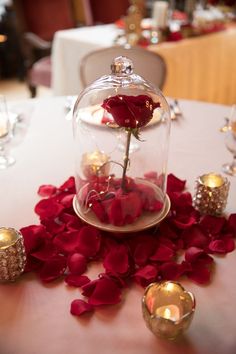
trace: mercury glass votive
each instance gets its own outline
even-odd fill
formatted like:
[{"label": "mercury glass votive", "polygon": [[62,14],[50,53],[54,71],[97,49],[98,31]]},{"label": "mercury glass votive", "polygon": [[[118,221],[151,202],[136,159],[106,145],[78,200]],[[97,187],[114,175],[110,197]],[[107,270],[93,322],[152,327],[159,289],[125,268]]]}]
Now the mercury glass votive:
[{"label": "mercury glass votive", "polygon": [[17,279],[24,270],[25,265],[26,261],[26,257],[23,239],[23,237],[21,233],[13,228],[0,227],[0,282],[9,281],[13,281]]},{"label": "mercury glass votive", "polygon": [[162,281],[164,282],[150,284],[146,289],[142,301],[142,310],[144,319],[148,328],[157,336],[167,339],[172,340],[184,332],[189,326],[192,320],[195,310],[195,299],[193,294],[185,290],[179,283],[171,281]]},{"label": "mercury glass votive", "polygon": [[198,209],[200,213],[205,214],[214,215],[216,216],[221,214],[224,210],[226,206],[229,189],[230,184],[227,178],[215,173],[209,173],[198,177],[195,183],[195,194],[193,200],[194,206]]}]

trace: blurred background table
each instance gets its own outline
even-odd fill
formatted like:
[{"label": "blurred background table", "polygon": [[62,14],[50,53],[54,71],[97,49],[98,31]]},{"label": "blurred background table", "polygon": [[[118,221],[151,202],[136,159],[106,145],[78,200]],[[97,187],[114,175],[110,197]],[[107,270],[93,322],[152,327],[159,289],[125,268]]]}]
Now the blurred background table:
[{"label": "blurred background table", "polygon": [[[224,257],[216,257],[216,267],[211,284],[203,287],[185,280],[180,282],[195,294],[197,302],[196,313],[192,324],[185,337],[177,342],[167,342],[156,338],[146,327],[141,315],[141,298],[144,290],[136,285],[126,290],[121,305],[101,308],[94,315],[77,318],[72,316],[69,312],[71,301],[79,297],[78,289],[70,288],[58,281],[44,285],[31,274],[23,275],[16,283],[0,285],[0,301],[1,305],[0,326],[0,354],[78,354],[111,354],[152,354],[156,353],[171,354],[232,354],[236,352],[236,339],[235,335],[236,325],[236,287],[234,282],[236,262],[236,251]],[[29,106],[33,106],[28,132],[20,145],[12,151],[16,158],[16,164],[7,170],[0,171],[1,225],[19,228],[32,224],[38,224],[38,220],[34,212],[34,206],[39,199],[37,192],[39,186],[43,184],[61,185],[68,177],[74,174],[74,163],[71,121],[66,119],[65,105],[66,97],[21,101],[22,111]],[[187,187],[192,193],[195,178],[201,174],[212,171],[221,173],[221,165],[232,158],[224,145],[224,136],[218,131],[231,109],[227,106],[180,100],[180,104],[184,117],[172,123],[169,160],[169,170],[179,178],[187,180]],[[229,177],[231,184],[227,208],[227,213],[235,212],[236,178]],[[89,276],[93,279],[102,268],[98,263],[89,268]]]},{"label": "blurred background table", "polygon": [[[159,44],[148,46],[146,50],[151,50],[162,55],[167,63],[167,80],[163,91],[165,95],[174,97],[226,104],[232,104],[236,102],[236,27],[230,27],[223,31],[193,38],[185,39],[175,42],[164,42]],[[94,26],[68,30],[58,31],[55,36],[53,43],[52,58],[52,88],[55,95],[78,95],[81,91],[82,87],[79,74],[80,63],[83,56],[89,52],[99,48],[111,46],[120,32],[116,25],[108,25]],[[106,68],[109,73],[110,68]]]}]

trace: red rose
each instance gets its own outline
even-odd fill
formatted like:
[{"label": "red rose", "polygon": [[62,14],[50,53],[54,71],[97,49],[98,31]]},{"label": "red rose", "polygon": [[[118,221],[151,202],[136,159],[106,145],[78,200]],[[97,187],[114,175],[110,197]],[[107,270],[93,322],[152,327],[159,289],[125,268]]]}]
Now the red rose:
[{"label": "red rose", "polygon": [[159,103],[154,103],[151,97],[146,95],[132,96],[122,95],[118,95],[105,99],[102,106],[106,111],[112,115],[114,120],[119,126],[129,128],[138,128],[147,125],[152,118],[154,109],[161,106]]}]

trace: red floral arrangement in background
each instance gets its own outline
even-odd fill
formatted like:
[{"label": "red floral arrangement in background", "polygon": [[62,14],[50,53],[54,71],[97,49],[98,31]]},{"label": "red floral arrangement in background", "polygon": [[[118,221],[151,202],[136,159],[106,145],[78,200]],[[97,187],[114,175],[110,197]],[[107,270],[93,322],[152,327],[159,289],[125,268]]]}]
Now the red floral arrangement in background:
[{"label": "red floral arrangement in background", "polygon": [[[70,177],[65,183],[58,188],[51,185],[44,185],[39,188],[38,192],[42,198],[34,208],[40,219],[40,225],[31,225],[21,229],[24,239],[27,256],[27,262],[25,272],[36,272],[43,282],[50,282],[60,278],[69,286],[81,288],[81,293],[88,301],[80,298],[73,301],[71,305],[71,314],[78,315],[92,311],[102,305],[118,304],[122,299],[122,289],[129,287],[134,282],[144,287],[153,282],[167,279],[176,280],[184,276],[193,281],[200,284],[205,284],[210,281],[211,271],[214,260],[213,255],[225,254],[234,250],[235,246],[234,239],[236,235],[236,214],[231,214],[228,218],[224,217],[202,216],[193,208],[191,194],[185,191],[185,182],[170,174],[168,176],[167,191],[171,201],[171,209],[167,218],[157,227],[142,232],[128,234],[120,239],[117,235],[101,231],[84,223],[76,216],[72,206],[72,202],[75,192],[74,178]],[[93,262],[102,262],[105,272],[99,273],[97,279],[92,280],[84,274]],[[147,176],[154,181],[157,176],[151,173]]]}]

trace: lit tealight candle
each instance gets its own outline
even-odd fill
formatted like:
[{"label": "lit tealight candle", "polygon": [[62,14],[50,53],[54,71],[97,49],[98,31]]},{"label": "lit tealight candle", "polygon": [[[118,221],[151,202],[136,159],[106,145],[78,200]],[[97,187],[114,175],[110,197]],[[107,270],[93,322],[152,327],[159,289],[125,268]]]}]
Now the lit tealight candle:
[{"label": "lit tealight candle", "polygon": [[8,228],[2,227],[0,230],[0,281],[14,281],[24,270],[25,265],[26,261],[25,251],[22,234],[18,231],[12,228]]},{"label": "lit tealight candle", "polygon": [[192,293],[186,291],[179,283],[171,281],[162,281],[164,282],[150,284],[146,289],[142,301],[142,310],[144,319],[149,329],[156,335],[168,339],[174,339],[188,328],[192,320],[195,309],[195,299]]},{"label": "lit tealight candle", "polygon": [[226,177],[224,177],[218,174],[212,173],[208,173],[210,174],[205,174],[199,177],[196,181],[195,190],[195,194],[193,200],[195,206],[202,214],[219,215],[222,213],[225,208],[227,200],[229,188],[229,182]]},{"label": "lit tealight candle", "polygon": [[110,167],[109,160],[109,156],[102,152],[98,150],[95,151],[91,153],[85,153],[82,157],[82,159],[81,163],[83,172],[86,177],[86,178],[90,178],[94,176],[108,176]]},{"label": "lit tealight candle", "polygon": [[173,321],[177,321],[181,318],[180,311],[179,307],[175,305],[168,305],[166,306],[162,306],[156,309],[155,314],[160,317]]},{"label": "lit tealight candle", "polygon": [[222,186],[222,185],[224,182],[224,180],[222,176],[217,174],[210,173],[199,177],[202,183],[203,184],[208,187],[213,188]]}]

